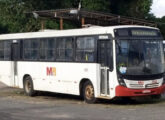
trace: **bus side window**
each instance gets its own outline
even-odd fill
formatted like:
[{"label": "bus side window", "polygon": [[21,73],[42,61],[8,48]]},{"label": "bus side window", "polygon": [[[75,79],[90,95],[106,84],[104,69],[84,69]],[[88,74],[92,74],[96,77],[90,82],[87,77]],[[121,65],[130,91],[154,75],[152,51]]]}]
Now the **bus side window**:
[{"label": "bus side window", "polygon": [[66,42],[65,53],[65,58],[67,61],[71,61],[73,58],[73,40],[72,39],[68,39]]},{"label": "bus side window", "polygon": [[30,40],[25,40],[23,44],[24,48],[23,47],[24,51],[24,59],[27,60],[37,60],[38,59],[39,47],[39,39],[34,39]]},{"label": "bus side window", "polygon": [[4,44],[4,60],[11,60],[11,41],[5,41]]},{"label": "bus side window", "polygon": [[33,60],[37,60],[38,59],[39,51],[39,40],[35,39],[36,40],[32,40],[31,46],[32,44],[31,52],[32,57],[31,55],[32,59]]},{"label": "bus side window", "polygon": [[94,62],[95,60],[94,52],[95,48],[95,38],[93,37],[78,37],[76,41],[76,61],[81,62],[81,61],[84,62]]},{"label": "bus side window", "polygon": [[0,60],[4,60],[4,41],[0,41]]},{"label": "bus side window", "polygon": [[0,60],[11,60],[11,42],[9,41],[1,41],[0,44]]},{"label": "bus side window", "polygon": [[47,40],[45,39],[40,39],[40,60],[46,60],[46,52],[47,44]]},{"label": "bus side window", "polygon": [[47,60],[53,61],[54,59],[55,61],[55,51],[56,53],[55,48],[56,45],[55,38],[49,38],[48,40],[47,47],[47,51],[46,52],[47,56]]},{"label": "bus side window", "polygon": [[45,39],[41,39],[40,42],[40,60],[44,60],[53,61],[55,60],[55,39],[53,38],[47,38]]},{"label": "bus side window", "polygon": [[57,45],[56,60],[59,61],[72,61],[73,59],[73,47],[74,49],[73,44],[73,38],[69,37],[67,38],[57,38]]}]

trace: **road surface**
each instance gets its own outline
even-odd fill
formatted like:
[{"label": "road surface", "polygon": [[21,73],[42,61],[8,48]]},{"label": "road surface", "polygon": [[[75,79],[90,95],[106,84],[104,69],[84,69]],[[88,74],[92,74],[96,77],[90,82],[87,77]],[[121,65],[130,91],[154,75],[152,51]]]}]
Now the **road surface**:
[{"label": "road surface", "polygon": [[147,99],[140,101],[131,100],[129,101],[124,101],[118,100],[112,101],[99,101],[99,103],[95,104],[87,104],[78,97],[66,95],[57,94],[49,93],[40,93],[35,97],[28,97],[23,94],[23,90],[14,88],[10,88],[0,83],[0,120],[164,120],[165,118],[165,99],[157,100],[151,100]]}]

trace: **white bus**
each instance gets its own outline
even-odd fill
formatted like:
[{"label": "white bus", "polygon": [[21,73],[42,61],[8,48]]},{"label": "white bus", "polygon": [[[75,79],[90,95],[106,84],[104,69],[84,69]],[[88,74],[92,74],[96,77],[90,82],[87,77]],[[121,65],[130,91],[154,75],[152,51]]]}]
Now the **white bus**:
[{"label": "white bus", "polygon": [[111,27],[93,27],[81,29],[66,30],[24,33],[0,35],[0,81],[9,86],[23,88],[26,95],[33,96],[36,91],[48,91],[52,92],[76,95],[81,95],[87,103],[94,103],[98,98],[111,99],[118,97],[150,96],[159,95],[165,91],[164,66],[163,43],[163,39],[158,29],[156,28],[140,26],[113,26]]}]

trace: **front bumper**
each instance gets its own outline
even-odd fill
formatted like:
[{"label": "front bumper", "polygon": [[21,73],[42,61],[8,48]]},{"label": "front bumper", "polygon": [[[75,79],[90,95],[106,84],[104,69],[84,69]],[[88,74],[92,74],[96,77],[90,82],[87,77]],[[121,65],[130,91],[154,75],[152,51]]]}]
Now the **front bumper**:
[{"label": "front bumper", "polygon": [[163,94],[161,93],[165,92],[165,84],[161,86],[162,87],[147,89],[132,89],[121,86],[120,85],[116,87],[115,92],[116,92],[116,96],[119,97],[126,97],[137,96],[141,96],[154,95]]}]

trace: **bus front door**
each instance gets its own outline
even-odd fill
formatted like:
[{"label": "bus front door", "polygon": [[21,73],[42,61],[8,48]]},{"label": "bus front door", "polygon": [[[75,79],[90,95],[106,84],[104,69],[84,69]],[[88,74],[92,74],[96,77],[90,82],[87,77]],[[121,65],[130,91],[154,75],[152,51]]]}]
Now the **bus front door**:
[{"label": "bus front door", "polygon": [[110,94],[109,91],[109,74],[112,54],[112,42],[109,40],[99,40],[98,49],[98,61],[101,65],[100,74],[100,89],[101,95],[105,95],[106,96]]},{"label": "bus front door", "polygon": [[20,58],[20,45],[18,41],[16,40],[14,40],[11,46],[11,51],[12,49],[11,56],[12,63],[11,68],[12,72],[10,73],[12,73],[11,77],[12,75],[12,79],[13,83],[12,81],[12,86],[17,87],[19,86],[18,75],[17,62]]}]

